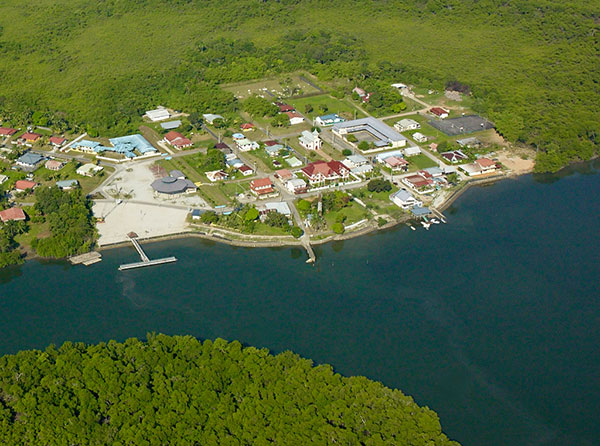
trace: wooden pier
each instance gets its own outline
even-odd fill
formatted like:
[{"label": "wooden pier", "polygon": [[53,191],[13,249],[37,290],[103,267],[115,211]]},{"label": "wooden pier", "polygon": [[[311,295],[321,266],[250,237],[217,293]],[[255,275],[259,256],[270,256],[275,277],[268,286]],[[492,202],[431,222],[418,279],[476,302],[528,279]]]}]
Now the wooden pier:
[{"label": "wooden pier", "polygon": [[120,265],[118,269],[120,271],[144,267],[159,265],[163,264],[176,262],[177,258],[172,256],[158,259],[150,260],[140,245],[137,239],[137,235],[134,233],[129,233],[128,236],[129,239],[140,256],[142,262],[137,262],[126,264]]}]

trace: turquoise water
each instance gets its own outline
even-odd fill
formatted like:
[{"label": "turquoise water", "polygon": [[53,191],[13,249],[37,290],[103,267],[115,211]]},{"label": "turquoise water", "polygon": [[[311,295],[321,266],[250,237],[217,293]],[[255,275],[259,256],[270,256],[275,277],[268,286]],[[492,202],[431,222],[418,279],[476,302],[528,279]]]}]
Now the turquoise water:
[{"label": "turquoise water", "polygon": [[0,273],[0,353],[9,353],[68,340],[89,342],[145,336],[148,331],[194,335],[200,338],[222,337],[278,351],[290,349],[317,362],[331,363],[340,373],[365,375],[402,390],[439,413],[445,433],[467,446],[544,445],[595,445],[600,437],[600,291],[600,176],[589,166],[562,179],[525,177],[467,191],[446,213],[451,223],[416,232],[401,227],[382,233],[317,248],[317,267],[306,266],[304,252],[297,249],[250,249],[230,247],[191,239],[144,245],[151,258],[175,254],[180,260],[177,264],[118,273],[118,264],[139,260],[132,247],[106,251],[102,262],[89,268],[73,267],[61,262],[34,262]]}]

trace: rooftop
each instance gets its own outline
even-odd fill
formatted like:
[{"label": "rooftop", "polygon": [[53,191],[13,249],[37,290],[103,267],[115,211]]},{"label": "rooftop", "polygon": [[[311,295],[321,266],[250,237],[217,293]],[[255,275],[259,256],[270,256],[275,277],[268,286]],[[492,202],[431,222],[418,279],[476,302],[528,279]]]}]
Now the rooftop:
[{"label": "rooftop", "polygon": [[362,130],[368,131],[381,140],[388,142],[407,141],[405,137],[381,121],[371,117],[367,117],[359,119],[335,124],[332,129],[335,133],[343,130],[346,132],[356,132]]}]

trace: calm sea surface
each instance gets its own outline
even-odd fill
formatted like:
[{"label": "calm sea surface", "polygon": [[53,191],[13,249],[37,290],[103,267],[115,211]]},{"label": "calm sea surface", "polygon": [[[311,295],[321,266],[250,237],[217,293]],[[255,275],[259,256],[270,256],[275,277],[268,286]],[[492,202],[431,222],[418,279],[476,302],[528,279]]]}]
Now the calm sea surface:
[{"label": "calm sea surface", "polygon": [[400,389],[439,413],[445,433],[467,446],[586,446],[599,444],[600,428],[600,176],[589,164],[559,179],[525,177],[467,191],[446,213],[450,224],[434,226],[431,231],[411,231],[403,226],[387,232],[317,248],[317,267],[304,265],[305,253],[297,249],[252,249],[236,248],[190,239],[144,245],[151,259],[172,254],[180,258],[177,264],[118,273],[118,264],[140,260],[132,247],[106,251],[102,262],[89,268],[33,261],[19,268],[0,271],[0,354],[67,341],[95,342],[144,336],[151,331],[208,338],[220,337],[270,349],[275,352],[290,349],[317,362],[331,363],[342,375],[360,374]]}]

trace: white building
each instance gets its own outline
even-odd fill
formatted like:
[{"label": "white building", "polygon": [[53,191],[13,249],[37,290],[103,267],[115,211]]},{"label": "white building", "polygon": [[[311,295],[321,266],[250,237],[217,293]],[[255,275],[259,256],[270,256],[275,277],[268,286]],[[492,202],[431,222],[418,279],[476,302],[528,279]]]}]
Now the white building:
[{"label": "white building", "polygon": [[344,165],[346,165],[349,169],[353,169],[360,166],[367,165],[368,165],[369,162],[367,158],[361,155],[351,155],[346,158],[346,159],[342,161]]},{"label": "white building", "polygon": [[408,157],[418,155],[421,153],[421,149],[417,146],[410,146],[403,150],[403,153],[405,157]]},{"label": "white building", "polygon": [[101,166],[96,165],[91,163],[87,163],[79,167],[76,171],[77,174],[84,176],[91,177],[103,170],[104,168]]},{"label": "white building", "polygon": [[299,142],[301,146],[308,150],[317,150],[321,149],[322,145],[322,141],[319,136],[319,134],[316,130],[312,132],[304,130],[299,138]]},{"label": "white building", "polygon": [[399,132],[404,132],[404,131],[420,129],[420,123],[412,119],[403,119],[394,124],[394,128]]},{"label": "white building", "polygon": [[164,107],[160,105],[157,109],[153,110],[146,111],[145,117],[146,116],[153,122],[161,121],[169,118],[170,114],[168,110]]},{"label": "white building", "polygon": [[304,122],[304,120],[303,116],[298,113],[294,111],[289,111],[285,113],[290,119],[290,123],[291,125],[295,125],[300,124]]},{"label": "white building", "polygon": [[297,178],[292,178],[286,182],[286,187],[291,193],[295,194],[305,192],[307,188],[307,184],[305,180]]},{"label": "white building", "polygon": [[391,199],[395,204],[403,209],[408,209],[416,206],[418,207],[422,207],[423,203],[415,198],[414,196],[404,189],[401,189],[396,192],[390,196]]},{"label": "white building", "polygon": [[245,152],[258,149],[259,145],[256,141],[252,141],[246,138],[238,140],[235,141],[237,146],[239,150]]},{"label": "white building", "polygon": [[425,135],[419,132],[415,132],[412,136],[414,140],[420,143],[423,143],[427,141],[429,139]]}]

